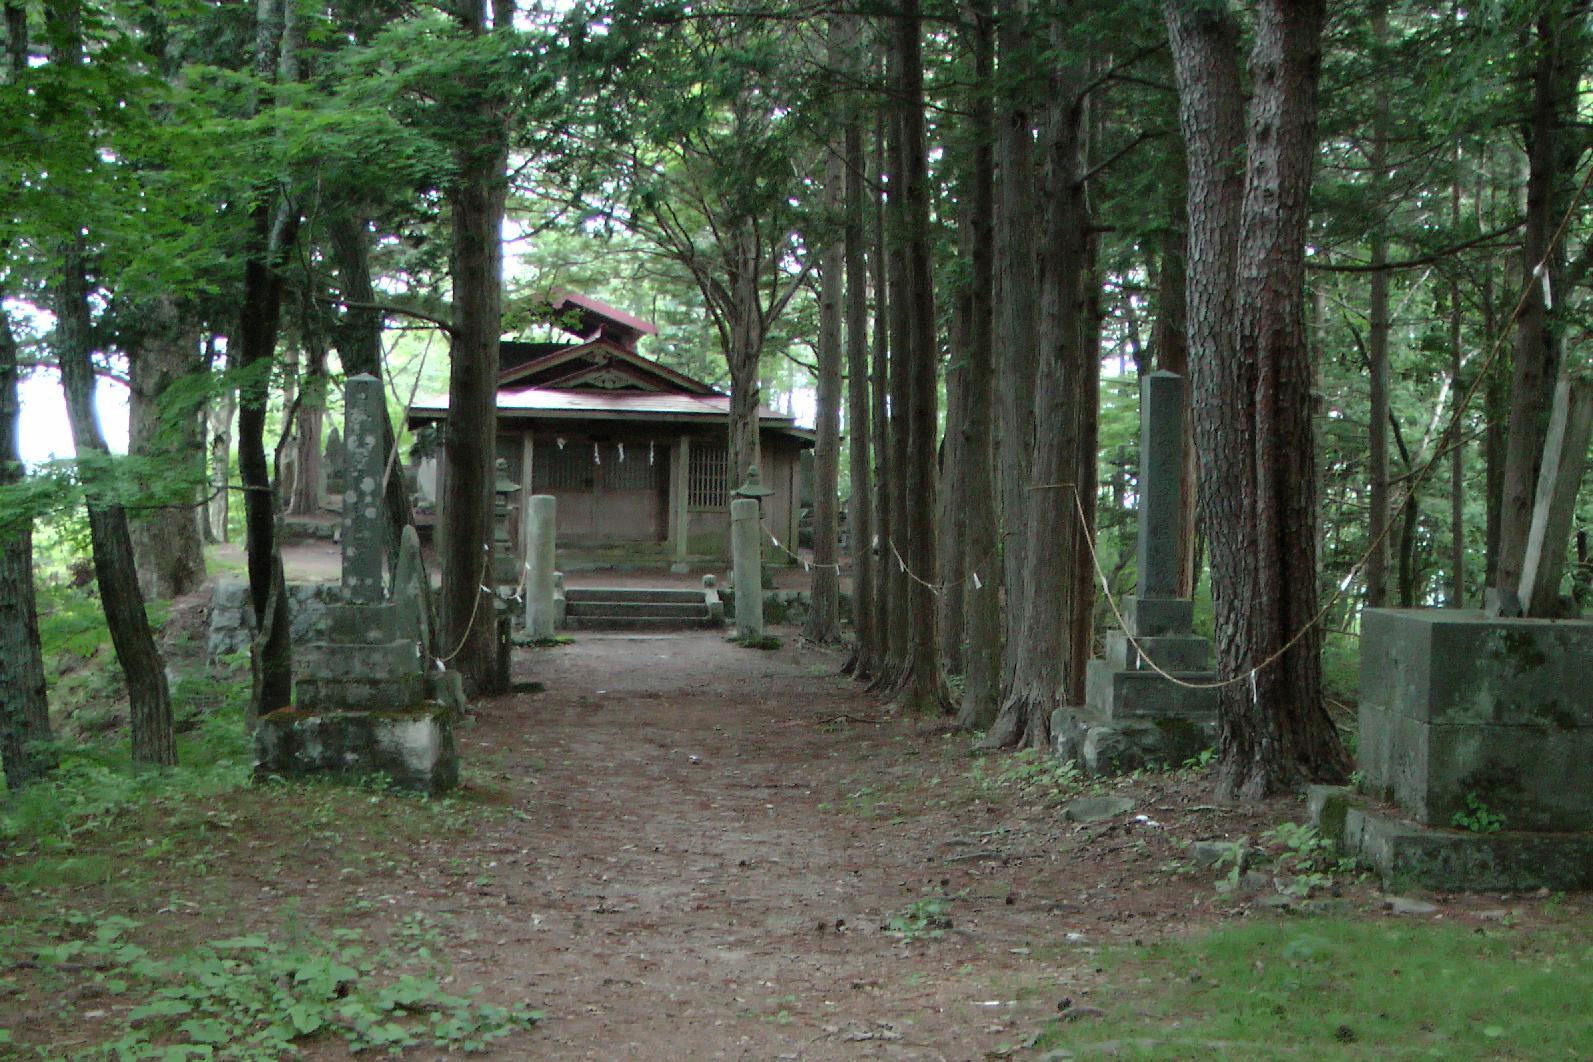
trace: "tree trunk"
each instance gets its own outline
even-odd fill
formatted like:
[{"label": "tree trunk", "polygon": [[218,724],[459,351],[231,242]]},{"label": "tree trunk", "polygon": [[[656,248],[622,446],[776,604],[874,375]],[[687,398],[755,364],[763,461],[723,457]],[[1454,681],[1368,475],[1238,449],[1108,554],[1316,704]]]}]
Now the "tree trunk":
[{"label": "tree trunk", "polygon": [[[1000,82],[1007,86],[997,122],[995,308],[995,346],[996,378],[1002,382],[997,395],[997,456],[1001,494],[1000,525],[1004,599],[1002,699],[1007,700],[1014,688],[1017,647],[1025,637],[1023,599],[1027,576],[1026,543],[1034,436],[1034,386],[1038,360],[1035,230],[1036,220],[1031,106],[1023,84],[1032,49],[1018,0],[1001,0],[997,5],[997,38]],[[1015,738],[994,734],[1005,745]]]},{"label": "tree trunk", "polygon": [[[96,378],[91,357],[93,339],[84,236],[71,236],[62,249],[61,275],[54,296],[57,358],[87,509],[96,577],[113,646],[129,692],[133,763],[168,767],[176,763],[173,717],[164,666],[150,626],[138,584],[126,513],[116,501],[108,454],[94,401]],[[57,61],[75,65],[83,60],[81,10],[76,0],[57,0],[46,8],[48,34],[60,49]]]},{"label": "tree trunk", "polygon": [[144,310],[140,335],[130,351],[129,454],[156,464],[163,471],[157,482],[150,483],[151,507],[136,513],[130,525],[141,590],[147,599],[168,599],[196,591],[205,582],[206,570],[198,512],[205,480],[201,411],[172,387],[184,378],[207,371],[200,357],[198,326],[185,322],[169,297],[160,298]]},{"label": "tree trunk", "polygon": [[[492,567],[493,503],[502,275],[501,229],[506,195],[507,132],[502,102],[479,82],[470,90],[480,111],[473,116],[481,136],[462,143],[456,152],[456,177],[447,194],[452,213],[453,326],[449,389],[449,416],[445,446],[446,476],[440,508],[443,527],[441,622],[450,665],[460,671],[471,695],[499,694],[495,601],[489,589]],[[484,0],[455,0],[454,19],[468,36],[486,33]],[[492,0],[495,17],[507,5],[504,0]],[[504,14],[494,21],[507,29],[511,19]]]},{"label": "tree trunk", "polygon": [[327,392],[327,342],[320,326],[321,316],[308,304],[304,313],[303,339],[306,359],[293,437],[295,475],[291,494],[287,500],[287,512],[297,515],[316,515],[322,510],[322,451]]},{"label": "tree trunk", "polygon": [[[7,787],[12,793],[54,768],[54,757],[48,746],[52,739],[38,627],[32,551],[33,514],[26,510],[0,522],[0,759]],[[0,307],[0,489],[21,483],[25,474],[19,450],[18,348],[8,315]],[[18,2],[5,3],[7,81],[15,85],[28,71],[28,26],[26,8]]]},{"label": "tree trunk", "polygon": [[[1368,455],[1369,505],[1368,532],[1369,552],[1365,568],[1367,606],[1377,608],[1387,605],[1387,569],[1389,553],[1389,479],[1388,456],[1389,391],[1388,376],[1389,303],[1388,246],[1386,211],[1388,112],[1387,95],[1378,92],[1374,95],[1370,150],[1368,154],[1370,208],[1378,217],[1371,237],[1367,351],[1369,384]],[[1369,14],[1374,41],[1380,57],[1388,34],[1386,0],[1377,0]]]},{"label": "tree trunk", "polygon": [[[838,569],[840,420],[842,396],[842,303],[846,248],[838,228],[821,250],[816,435],[814,462],[813,566],[811,578],[812,605],[807,626],[807,637],[822,644],[839,638],[839,573]],[[826,162],[823,196],[831,224],[840,220],[845,203],[843,145],[833,143]],[[832,65],[839,69],[844,65],[842,15],[831,19],[829,52]]]},{"label": "tree trunk", "polygon": [[1507,591],[1518,592],[1552,397],[1558,377],[1560,353],[1556,315],[1549,302],[1563,303],[1566,294],[1556,289],[1563,260],[1563,245],[1552,241],[1568,197],[1567,180],[1579,152],[1579,138],[1568,135],[1567,125],[1574,119],[1582,57],[1580,13],[1568,12],[1565,0],[1554,0],[1539,15],[1531,100],[1522,131],[1527,148],[1528,172],[1522,254],[1524,298],[1516,323],[1515,355],[1502,483],[1498,561],[1494,584]]},{"label": "tree trunk", "polygon": [[[0,523],[0,758],[7,788],[13,793],[53,769],[54,757],[47,746],[52,739],[38,628],[32,551],[33,513],[23,511]],[[21,483],[24,473],[19,451],[18,422],[19,413],[17,347],[8,316],[0,310],[0,489]],[[8,4],[5,9],[13,54],[17,51],[17,33],[19,6]]]},{"label": "tree trunk", "polygon": [[977,729],[988,727],[995,717],[1001,682],[1002,638],[1000,603],[1001,573],[998,500],[994,478],[995,451],[994,438],[995,365],[993,331],[994,295],[994,61],[993,14],[989,0],[976,0],[972,6],[975,80],[970,112],[973,146],[969,194],[971,205],[965,219],[970,223],[970,315],[967,327],[967,381],[965,415],[959,429],[964,436],[965,462],[960,501],[967,515],[965,549],[969,574],[965,610],[965,668],[963,696],[957,722],[962,728]]},{"label": "tree trunk", "polygon": [[[1218,790],[1252,800],[1308,781],[1341,779],[1349,763],[1322,703],[1316,607],[1314,461],[1311,418],[1311,369],[1303,329],[1303,254],[1311,176],[1323,6],[1320,0],[1262,0],[1257,6],[1249,142],[1245,150],[1236,20],[1226,6],[1194,6],[1170,0],[1164,6],[1180,92],[1180,118],[1189,154],[1189,305],[1194,414],[1200,463],[1202,521],[1210,546],[1219,676],[1255,676],[1222,687]],[[1305,632],[1282,657],[1258,672],[1251,671],[1301,631]]]},{"label": "tree trunk", "polygon": [[899,166],[895,171],[901,180],[898,219],[902,243],[903,313],[906,341],[901,352],[905,438],[903,476],[906,491],[901,524],[905,539],[906,589],[909,622],[904,673],[898,676],[897,707],[911,713],[938,714],[950,708],[937,657],[937,608],[935,589],[926,581],[937,571],[935,529],[938,352],[930,238],[930,195],[925,136],[920,11],[917,0],[905,0],[893,27],[898,77]]},{"label": "tree trunk", "polygon": [[[1042,124],[1043,172],[1039,201],[1043,203],[1039,263],[1038,369],[1032,392],[1034,430],[1021,582],[1008,582],[1009,608],[1021,612],[1018,633],[1007,641],[1012,671],[999,715],[984,741],[990,747],[1020,744],[1041,749],[1049,745],[1051,713],[1062,704],[1074,672],[1084,664],[1073,659],[1079,535],[1078,497],[1083,500],[1087,488],[1079,476],[1082,466],[1081,403],[1094,403],[1085,337],[1088,218],[1083,182],[1088,109],[1080,94],[1082,70],[1070,66],[1053,72]],[[1059,21],[1053,28],[1053,46],[1064,44],[1067,32]]]},{"label": "tree trunk", "polygon": [[226,386],[212,398],[205,411],[209,472],[208,502],[206,508],[209,541],[219,543],[230,541],[230,478],[233,425],[236,409],[236,388]]},{"label": "tree trunk", "polygon": [[[937,599],[938,658],[945,673],[959,676],[964,670],[963,633],[965,609],[965,542],[967,514],[962,504],[962,482],[965,474],[966,444],[962,426],[965,422],[967,377],[966,352],[968,325],[972,310],[965,291],[955,299],[950,337],[951,354],[945,371],[946,427],[939,445],[939,476],[936,517],[937,569],[934,581],[939,588]],[[958,222],[959,242],[970,225],[961,217]]]},{"label": "tree trunk", "polygon": [[96,578],[114,649],[126,683],[130,705],[133,762],[168,767],[176,764],[173,718],[164,665],[154,639],[138,584],[132,542],[124,509],[113,500],[116,493],[110,479],[109,456],[94,402],[96,379],[91,359],[91,323],[83,237],[78,236],[64,253],[62,275],[55,302],[57,355],[80,475],[85,491]]},{"label": "tree trunk", "polygon": [[[280,322],[283,281],[278,271],[297,235],[298,217],[294,208],[272,196],[263,195],[249,211],[253,230],[244,268],[243,286],[236,339],[237,363],[241,374],[238,423],[238,463],[244,496],[247,567],[257,632],[252,657],[252,692],[248,715],[250,721],[292,703],[292,652],[288,606],[276,529],[278,499],[271,480],[271,464],[266,450],[265,431],[272,368]],[[279,6],[278,0],[259,0],[255,65],[258,77],[268,82],[277,66],[279,47],[286,49],[291,38],[283,22],[292,5]]]},{"label": "tree trunk", "polygon": [[[1462,439],[1462,425],[1458,422],[1448,442],[1450,447],[1450,532],[1451,537],[1450,582],[1447,605],[1452,608],[1463,608],[1466,600],[1466,563],[1464,514],[1465,492],[1464,470],[1465,448]],[[1461,295],[1459,273],[1451,275],[1449,287],[1449,304],[1450,376],[1451,388],[1458,401],[1464,401],[1465,390],[1461,376],[1463,356]],[[1451,220],[1455,230],[1459,231],[1461,216],[1461,190],[1458,173],[1452,187]],[[1463,156],[1457,149],[1456,157],[1457,167]]]},{"label": "tree trunk", "polygon": [[874,598],[875,560],[872,542],[874,531],[870,435],[872,426],[868,356],[868,277],[864,246],[864,222],[869,192],[866,180],[861,124],[856,104],[850,104],[843,136],[846,180],[846,201],[844,231],[845,265],[845,335],[847,370],[850,485],[849,536],[852,559],[852,598],[857,647],[851,671],[860,678],[872,672],[874,654]]},{"label": "tree trunk", "polygon": [[[870,284],[875,296],[871,357],[871,431],[874,465],[876,529],[869,546],[875,558],[874,632],[866,677],[879,681],[890,667],[889,639],[897,568],[890,547],[895,530],[893,506],[894,492],[889,475],[892,459],[887,399],[891,334],[895,311],[889,294],[888,271],[889,256],[884,233],[884,202],[877,194],[872,201],[872,251],[870,257]],[[887,167],[887,144],[882,115],[877,115],[871,172],[877,179]]]}]

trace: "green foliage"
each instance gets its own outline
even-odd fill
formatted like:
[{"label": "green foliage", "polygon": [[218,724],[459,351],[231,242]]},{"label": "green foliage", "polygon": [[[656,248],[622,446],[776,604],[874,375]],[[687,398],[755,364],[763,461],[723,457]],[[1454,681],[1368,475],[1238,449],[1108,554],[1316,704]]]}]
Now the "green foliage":
[{"label": "green foliage", "polygon": [[1276,857],[1276,877],[1282,880],[1282,889],[1287,894],[1304,897],[1333,887],[1336,875],[1355,870],[1355,861],[1337,857],[1335,844],[1321,836],[1315,826],[1285,822],[1260,835],[1263,842],[1280,846],[1282,850]]},{"label": "green foliage", "polygon": [[1580,1057],[1593,1039],[1593,1018],[1584,1002],[1593,985],[1593,941],[1584,925],[1554,925],[1532,932],[1488,930],[1444,924],[1414,926],[1375,921],[1292,918],[1282,921],[1256,919],[1197,938],[1114,952],[1103,958],[1116,989],[1103,1017],[1089,1022],[1053,1022],[1036,1045],[1041,1052],[1062,1047],[1083,1057],[1109,1045],[1117,1057],[1164,1060],[1262,1058],[1362,1059],[1401,1057],[1467,1059]]},{"label": "green foliage", "polygon": [[1507,822],[1504,815],[1492,812],[1475,792],[1467,792],[1466,797],[1466,810],[1455,812],[1451,821],[1454,826],[1471,832],[1484,834],[1501,832]]},{"label": "green foliage", "polygon": [[525,1006],[505,1007],[448,992],[442,983],[447,971],[426,947],[372,949],[355,930],[333,930],[331,941],[278,940],[263,934],[247,934],[211,941],[164,959],[132,940],[141,923],[123,917],[68,914],[61,935],[34,948],[34,955],[46,974],[65,963],[88,967],[103,991],[139,1003],[121,1013],[119,1028],[98,1048],[75,1057],[165,1060],[200,1058],[270,1061],[294,1054],[309,1041],[340,1037],[352,1053],[376,1048],[392,1053],[418,1045],[475,1052],[541,1018]]},{"label": "green foliage", "polygon": [[955,926],[950,915],[953,903],[967,891],[950,896],[926,890],[924,895],[906,905],[898,911],[891,913],[881,928],[904,943],[912,943],[927,939],[938,939]]},{"label": "green foliage", "polygon": [[993,773],[987,772],[983,758],[970,767],[969,777],[976,790],[989,794],[1002,789],[1017,790],[1029,797],[1054,802],[1076,795],[1087,787],[1087,781],[1077,763],[1071,760],[1063,761],[1048,752],[1032,748],[1025,748],[1004,757],[1000,767]]},{"label": "green foliage", "polygon": [[738,637],[728,639],[734,644],[747,648],[767,651],[778,650],[782,645],[781,639],[774,635],[764,634],[765,635]]}]

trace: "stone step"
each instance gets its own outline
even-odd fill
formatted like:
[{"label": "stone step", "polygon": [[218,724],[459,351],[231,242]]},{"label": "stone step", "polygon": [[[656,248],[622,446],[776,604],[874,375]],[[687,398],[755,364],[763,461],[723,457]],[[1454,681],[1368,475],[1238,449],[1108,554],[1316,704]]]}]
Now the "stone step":
[{"label": "stone step", "polygon": [[661,618],[704,619],[708,618],[708,607],[700,595],[695,602],[605,601],[586,601],[580,600],[567,602],[566,617],[582,617],[606,615]]},{"label": "stone step", "polygon": [[579,587],[566,589],[565,594],[567,602],[598,602],[702,603],[705,595],[701,589],[643,588],[622,588]]},{"label": "stone step", "polygon": [[[1192,635],[1164,635],[1137,638],[1136,642],[1146,655],[1160,667],[1170,672],[1191,671],[1205,671],[1211,667],[1211,648],[1208,638]],[[1146,670],[1149,666],[1141,662],[1141,654],[1123,631],[1115,630],[1107,632],[1105,660],[1116,670]]]},{"label": "stone step", "polygon": [[[1104,719],[1168,716],[1215,718],[1220,690],[1210,685],[1186,686],[1169,681],[1154,671],[1114,669],[1106,660],[1096,659],[1088,662],[1086,676],[1086,706]],[[1216,680],[1215,672],[1206,671],[1169,672],[1175,677],[1188,683],[1209,684]]]},{"label": "stone step", "polygon": [[600,614],[584,616],[567,615],[565,627],[569,630],[656,631],[703,629],[721,626],[705,614],[694,618],[640,616],[628,614]]}]

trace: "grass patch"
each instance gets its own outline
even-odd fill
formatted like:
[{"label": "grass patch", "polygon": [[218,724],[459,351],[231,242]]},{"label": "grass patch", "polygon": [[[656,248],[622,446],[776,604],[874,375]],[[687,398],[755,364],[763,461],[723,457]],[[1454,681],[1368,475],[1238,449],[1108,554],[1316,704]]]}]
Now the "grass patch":
[{"label": "grass patch", "polygon": [[782,646],[781,638],[766,634],[759,636],[736,637],[729,639],[732,643],[747,648],[766,651],[778,650]]},{"label": "grass patch", "polygon": [[1585,1003],[1593,989],[1593,937],[1586,927],[1550,927],[1533,932],[1341,919],[1263,921],[1221,930],[1198,940],[1173,942],[1107,957],[1114,987],[1103,1018],[1052,1022],[1036,1046],[1086,1051],[1111,1043],[1115,1057],[1146,1059],[1375,1059],[1398,1058],[1489,1059],[1577,1059],[1593,1041],[1593,1013]]}]

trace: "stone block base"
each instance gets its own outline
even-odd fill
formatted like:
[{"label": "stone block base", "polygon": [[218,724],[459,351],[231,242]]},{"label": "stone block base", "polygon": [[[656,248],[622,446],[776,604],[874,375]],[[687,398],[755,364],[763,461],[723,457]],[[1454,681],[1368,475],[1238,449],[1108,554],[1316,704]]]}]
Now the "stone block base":
[{"label": "stone block base", "polygon": [[1053,751],[1061,759],[1075,761],[1085,773],[1093,776],[1125,773],[1144,768],[1177,768],[1215,744],[1218,731],[1214,720],[1181,716],[1170,716],[1112,719],[1083,708],[1061,708],[1051,715]]},{"label": "stone block base", "polygon": [[1339,845],[1340,850],[1377,870],[1387,888],[1399,890],[1417,887],[1444,891],[1503,892],[1540,889],[1579,890],[1593,889],[1593,832],[1545,833],[1522,831],[1476,833],[1421,825],[1341,787],[1312,786],[1309,793],[1310,813],[1322,835]]},{"label": "stone block base", "polygon": [[[1108,719],[1173,715],[1206,718],[1216,716],[1220,690],[1211,686],[1193,687],[1176,685],[1154,671],[1116,669],[1106,660],[1096,659],[1088,662],[1086,676],[1086,705],[1091,712]],[[1204,671],[1182,672],[1172,671],[1178,678],[1195,683],[1208,683],[1216,680],[1213,673]]]},{"label": "stone block base", "polygon": [[454,711],[441,705],[427,704],[410,709],[385,712],[334,712],[308,713],[289,708],[273,712],[262,718],[254,734],[255,780],[260,781],[272,776],[295,777],[318,774],[359,775],[385,774],[400,788],[436,794],[458,786],[458,760],[453,731]]}]

